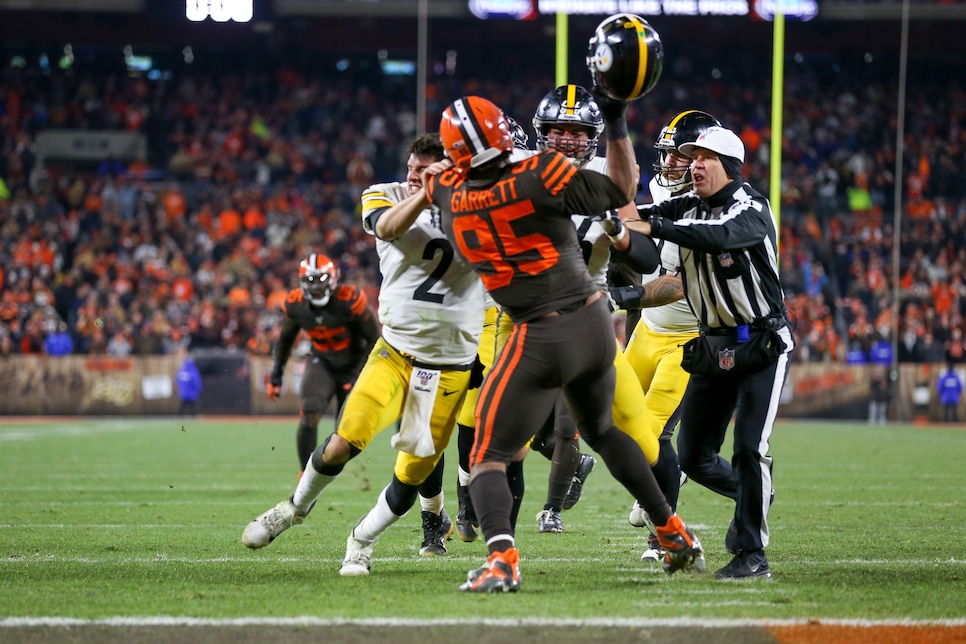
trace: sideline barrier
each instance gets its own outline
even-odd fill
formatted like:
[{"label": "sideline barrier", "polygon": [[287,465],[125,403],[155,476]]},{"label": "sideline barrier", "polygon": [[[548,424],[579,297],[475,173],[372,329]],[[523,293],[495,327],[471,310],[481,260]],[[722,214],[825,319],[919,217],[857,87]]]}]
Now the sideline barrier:
[{"label": "sideline barrier", "polygon": [[[181,363],[173,356],[141,356],[126,358],[77,355],[58,357],[12,355],[0,360],[0,415],[178,415],[180,404],[174,377]],[[198,408],[202,415],[299,415],[298,393],[304,368],[304,359],[290,359],[283,382],[282,398],[272,403],[265,394],[265,383],[273,363],[270,357],[250,357],[244,353],[212,351],[193,354],[204,381]],[[866,420],[872,379],[876,366],[827,363],[794,363],[782,397],[779,417]],[[900,364],[887,417],[893,422],[942,421],[942,410],[934,384],[945,368],[944,364]],[[959,417],[966,422],[966,395],[959,405]],[[966,375],[966,366],[961,366],[961,375]]]}]

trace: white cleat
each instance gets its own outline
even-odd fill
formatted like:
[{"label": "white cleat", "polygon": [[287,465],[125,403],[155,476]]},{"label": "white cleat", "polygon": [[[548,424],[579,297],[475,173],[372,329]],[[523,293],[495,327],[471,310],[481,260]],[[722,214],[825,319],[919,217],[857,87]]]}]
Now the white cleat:
[{"label": "white cleat", "polygon": [[366,542],[354,539],[354,531],[348,536],[347,543],[346,554],[340,569],[340,575],[344,577],[349,577],[368,576],[370,572],[373,549],[375,541],[370,542]]},{"label": "white cleat", "polygon": [[641,528],[646,526],[647,524],[645,517],[645,513],[637,501],[635,501],[628,518],[630,524],[635,527]]},{"label": "white cleat", "polygon": [[254,519],[246,527],[242,536],[242,543],[249,548],[256,549],[267,546],[279,535],[290,527],[302,523],[309,512],[302,512],[295,506],[290,497]]}]

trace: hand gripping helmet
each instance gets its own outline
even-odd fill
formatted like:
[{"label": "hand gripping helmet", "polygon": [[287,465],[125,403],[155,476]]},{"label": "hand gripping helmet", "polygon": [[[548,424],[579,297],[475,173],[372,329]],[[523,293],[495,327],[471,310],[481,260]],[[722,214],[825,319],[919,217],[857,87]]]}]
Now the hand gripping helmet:
[{"label": "hand gripping helmet", "polygon": [[301,261],[299,267],[299,284],[305,299],[315,306],[325,306],[329,301],[331,295],[337,286],[340,275],[339,271],[332,259],[324,255],[312,253]]},{"label": "hand gripping helmet", "polygon": [[[546,95],[539,103],[532,121],[537,137],[537,150],[548,151],[552,149],[573,158],[578,168],[595,157],[600,135],[604,127],[603,117],[596,101],[586,89],[577,85],[569,84],[558,87]],[[586,141],[572,142],[565,147],[556,144],[551,148],[547,134],[552,127],[563,125],[578,125],[586,128],[589,137]]]},{"label": "hand gripping helmet", "polygon": [[514,119],[508,115],[505,115],[510,131],[514,147],[520,149],[525,150],[529,149],[528,144],[529,140],[527,134],[521,125]]},{"label": "hand gripping helmet", "polygon": [[690,189],[692,182],[689,164],[675,166],[668,163],[669,152],[676,150],[684,143],[693,143],[711,126],[722,126],[717,119],[708,113],[697,110],[687,110],[678,114],[668,121],[662,129],[654,145],[657,160],[653,165],[657,183],[675,193]]},{"label": "hand gripping helmet", "polygon": [[440,136],[444,147],[448,155],[460,171],[464,173],[498,158],[513,149],[513,141],[507,120],[502,111],[490,101],[477,96],[468,96],[456,100],[444,110],[440,125]]},{"label": "hand gripping helmet", "polygon": [[610,98],[620,101],[633,101],[651,91],[660,77],[663,67],[663,47],[658,33],[646,20],[636,15],[623,13],[611,16],[599,24],[590,40],[586,61],[595,83]]}]

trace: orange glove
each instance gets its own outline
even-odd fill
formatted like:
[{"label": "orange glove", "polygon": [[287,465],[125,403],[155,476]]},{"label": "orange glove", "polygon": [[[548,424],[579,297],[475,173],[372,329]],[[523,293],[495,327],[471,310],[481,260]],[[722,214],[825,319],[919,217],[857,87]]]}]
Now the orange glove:
[{"label": "orange glove", "polygon": [[278,369],[274,369],[266,378],[266,389],[267,395],[270,401],[275,401],[281,396],[282,376],[282,372]]},{"label": "orange glove", "polygon": [[281,385],[275,385],[269,382],[266,386],[267,395],[270,401],[274,401],[278,399],[281,395]]}]

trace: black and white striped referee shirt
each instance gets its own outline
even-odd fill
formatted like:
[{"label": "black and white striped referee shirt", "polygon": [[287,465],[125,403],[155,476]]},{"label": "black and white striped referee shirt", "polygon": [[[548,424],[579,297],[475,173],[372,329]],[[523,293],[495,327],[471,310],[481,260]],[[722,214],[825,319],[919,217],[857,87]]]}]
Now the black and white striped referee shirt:
[{"label": "black and white striped referee shirt", "polygon": [[777,230],[768,200],[747,183],[735,181],[709,199],[703,199],[691,193],[651,206],[639,207],[642,218],[650,218],[651,236],[656,239],[666,239],[680,245],[680,264],[686,299],[703,327],[714,328],[733,328],[744,324],[756,325],[770,318],[785,317],[786,309],[778,273]]}]

